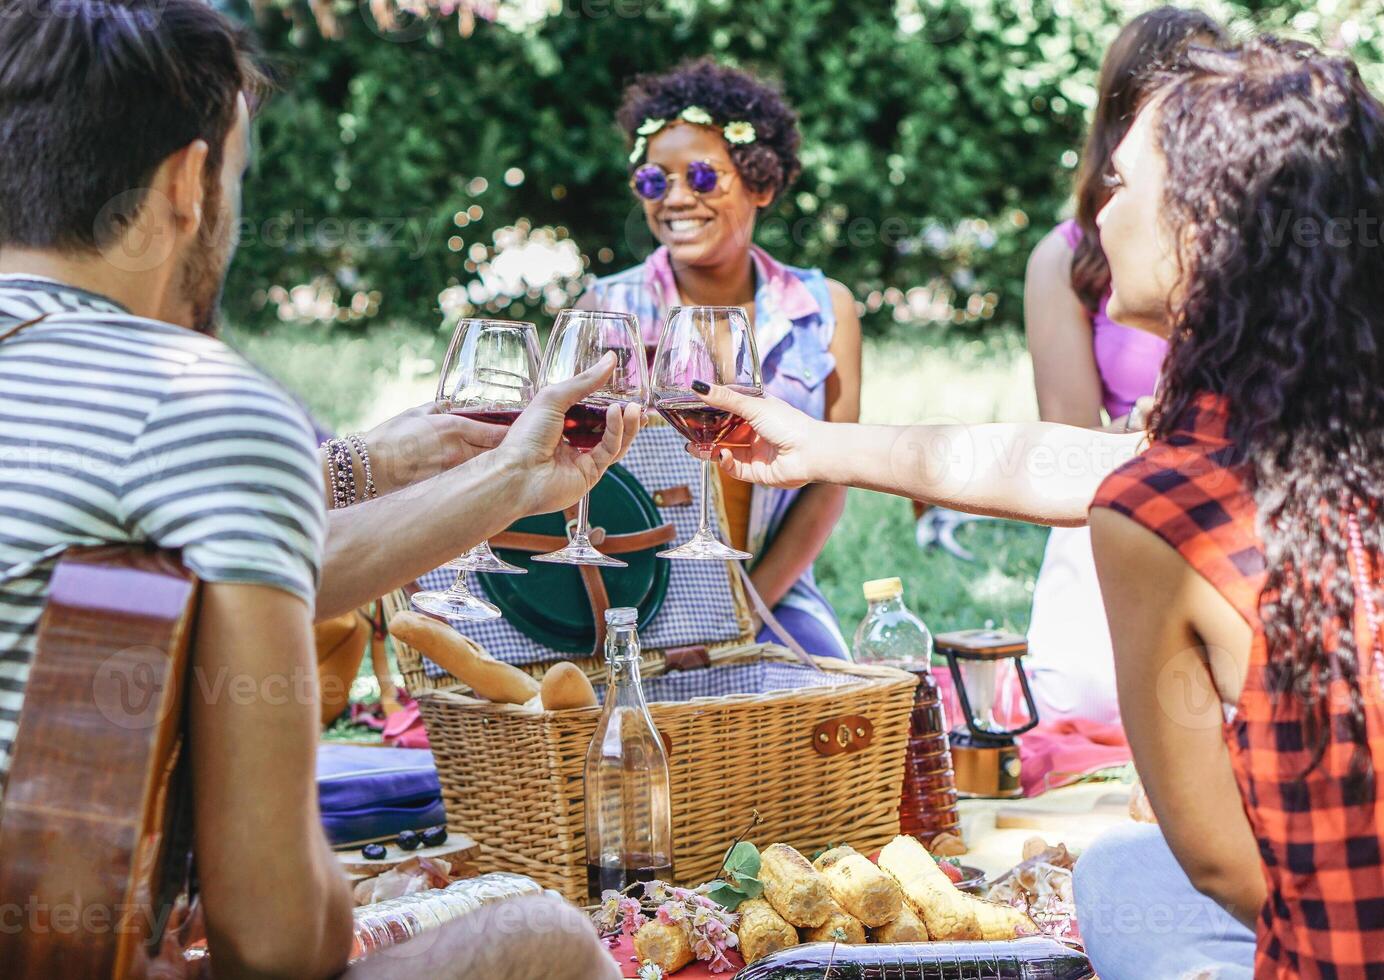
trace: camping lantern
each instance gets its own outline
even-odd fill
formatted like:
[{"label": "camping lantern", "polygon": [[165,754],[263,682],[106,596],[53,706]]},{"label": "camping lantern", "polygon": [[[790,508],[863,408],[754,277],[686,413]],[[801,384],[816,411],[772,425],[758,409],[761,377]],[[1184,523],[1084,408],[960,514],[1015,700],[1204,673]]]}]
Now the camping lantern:
[{"label": "camping lantern", "polygon": [[[964,724],[957,724],[949,734],[958,796],[1011,798],[1021,796],[1020,761],[1016,737],[1038,724],[1038,713],[1026,675],[1019,661],[1028,651],[1026,638],[1018,634],[990,629],[971,629],[940,634],[935,637],[936,651],[946,657],[964,716]],[[1001,665],[1006,660],[1012,660],[1027,707],[1028,719],[1020,728],[1006,728],[996,720],[994,710]]]}]

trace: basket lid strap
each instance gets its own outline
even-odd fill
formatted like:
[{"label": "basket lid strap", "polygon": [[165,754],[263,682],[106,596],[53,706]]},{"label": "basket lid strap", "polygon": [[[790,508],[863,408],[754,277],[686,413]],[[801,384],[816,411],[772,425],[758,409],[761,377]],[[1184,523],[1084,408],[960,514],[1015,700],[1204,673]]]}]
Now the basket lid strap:
[{"label": "basket lid strap", "polygon": [[782,644],[786,647],[805,665],[819,672],[823,672],[821,668],[794,637],[786,630],[773,614],[757,590],[741,562],[732,562],[739,574],[747,596],[756,614]]}]

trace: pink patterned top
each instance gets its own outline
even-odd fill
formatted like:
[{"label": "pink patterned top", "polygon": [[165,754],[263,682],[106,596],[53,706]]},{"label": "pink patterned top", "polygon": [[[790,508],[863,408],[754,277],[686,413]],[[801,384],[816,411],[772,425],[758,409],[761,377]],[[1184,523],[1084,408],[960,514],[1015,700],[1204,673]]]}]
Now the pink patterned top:
[{"label": "pink patterned top", "polygon": [[[1112,419],[1128,414],[1138,398],[1154,393],[1168,349],[1168,341],[1151,333],[1113,321],[1107,316],[1106,309],[1110,295],[1108,291],[1100,300],[1098,311],[1091,318],[1094,353],[1102,388],[1102,404]],[[1058,224],[1057,229],[1074,251],[1083,234],[1075,219]]]}]

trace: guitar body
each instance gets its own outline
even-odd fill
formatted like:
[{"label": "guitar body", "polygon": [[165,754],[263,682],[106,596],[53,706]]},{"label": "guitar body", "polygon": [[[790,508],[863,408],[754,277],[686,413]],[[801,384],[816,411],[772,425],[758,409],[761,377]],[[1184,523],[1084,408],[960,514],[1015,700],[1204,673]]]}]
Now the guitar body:
[{"label": "guitar body", "polygon": [[55,568],[48,603],[42,616],[0,816],[0,971],[8,978],[140,978],[147,974],[173,900],[188,878],[191,833],[181,754],[189,643],[195,624],[199,583],[171,554],[136,548],[110,547],[70,550]]}]

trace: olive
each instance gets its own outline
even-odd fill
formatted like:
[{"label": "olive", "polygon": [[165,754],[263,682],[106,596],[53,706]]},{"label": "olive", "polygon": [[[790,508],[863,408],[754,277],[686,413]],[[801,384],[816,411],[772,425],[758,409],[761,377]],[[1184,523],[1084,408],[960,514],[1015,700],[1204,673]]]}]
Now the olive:
[{"label": "olive", "polygon": [[445,826],[440,825],[424,830],[421,835],[424,846],[429,847],[434,847],[443,844],[447,839],[448,833]]},{"label": "olive", "polygon": [[371,843],[362,846],[362,855],[368,860],[381,860],[385,858],[387,853],[386,848],[383,844],[377,843]]},{"label": "olive", "polygon": [[410,830],[403,830],[398,833],[397,838],[397,843],[400,848],[406,851],[411,851],[418,848],[421,842],[421,837],[416,831]]}]

